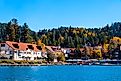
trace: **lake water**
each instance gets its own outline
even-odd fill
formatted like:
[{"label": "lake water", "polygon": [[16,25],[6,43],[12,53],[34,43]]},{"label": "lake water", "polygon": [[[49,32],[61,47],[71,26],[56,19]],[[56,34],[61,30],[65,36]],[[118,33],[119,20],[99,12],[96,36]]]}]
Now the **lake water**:
[{"label": "lake water", "polygon": [[20,66],[1,66],[0,69],[0,81],[121,81],[121,66],[85,66],[74,65],[70,66],[34,66],[30,67],[24,66],[18,67]]}]

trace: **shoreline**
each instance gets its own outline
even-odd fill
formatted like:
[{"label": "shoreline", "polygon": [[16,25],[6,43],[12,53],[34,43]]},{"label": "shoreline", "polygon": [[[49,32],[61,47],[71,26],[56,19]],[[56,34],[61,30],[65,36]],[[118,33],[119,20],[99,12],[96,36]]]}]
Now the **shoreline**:
[{"label": "shoreline", "polygon": [[104,64],[92,65],[87,65],[79,64],[81,65],[77,64],[0,64],[0,66],[121,66],[121,64]]},{"label": "shoreline", "polygon": [[33,61],[19,60],[1,60],[0,62],[0,66],[65,66],[63,65],[68,66],[72,66],[76,65],[83,66],[88,66],[86,65],[91,66],[121,66],[121,60],[95,60],[91,59],[89,60],[71,60],[73,61],[68,60],[67,62],[52,62],[48,63],[47,61],[39,61],[37,60]]}]

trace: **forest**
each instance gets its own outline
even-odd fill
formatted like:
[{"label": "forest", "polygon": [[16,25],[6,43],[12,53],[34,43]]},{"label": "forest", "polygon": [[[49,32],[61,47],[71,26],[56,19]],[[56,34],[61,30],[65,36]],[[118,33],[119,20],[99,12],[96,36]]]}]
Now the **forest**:
[{"label": "forest", "polygon": [[4,23],[0,23],[0,42],[9,41],[21,42],[30,43],[34,43],[36,44],[38,40],[40,40],[46,45],[54,45],[69,48],[81,48],[85,46],[96,46],[104,44],[108,44],[111,38],[112,39],[114,37],[121,37],[121,22],[115,22],[110,25],[108,23],[106,26],[97,28],[93,28],[75,27],[70,26],[68,27],[64,27],[62,26],[57,28],[49,29],[45,29],[37,31],[32,31],[27,23],[22,24],[24,25],[19,25],[18,22],[18,20],[13,18],[13,19],[8,22]]}]

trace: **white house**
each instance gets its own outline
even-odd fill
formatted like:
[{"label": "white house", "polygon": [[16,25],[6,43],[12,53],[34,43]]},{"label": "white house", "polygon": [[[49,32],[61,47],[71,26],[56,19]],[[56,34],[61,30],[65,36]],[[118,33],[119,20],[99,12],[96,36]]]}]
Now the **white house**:
[{"label": "white house", "polygon": [[63,53],[64,53],[66,58],[68,58],[68,56],[71,52],[70,48],[63,48],[61,49]]},{"label": "white house", "polygon": [[41,46],[37,46],[36,44],[32,44],[19,42],[20,43],[16,42],[7,41],[3,43],[0,43],[0,58],[4,58],[3,57],[10,59],[17,60],[33,60],[42,58],[42,52],[43,54]]}]

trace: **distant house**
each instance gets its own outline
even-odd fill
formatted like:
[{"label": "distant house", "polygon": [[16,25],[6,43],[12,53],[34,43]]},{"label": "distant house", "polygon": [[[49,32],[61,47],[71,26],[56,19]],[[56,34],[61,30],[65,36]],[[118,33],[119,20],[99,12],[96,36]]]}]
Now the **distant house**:
[{"label": "distant house", "polygon": [[112,59],[121,59],[121,46],[120,43],[117,47],[110,52],[111,58]]},{"label": "distant house", "polygon": [[80,48],[78,51],[76,48],[62,48],[62,51],[65,55],[66,59],[81,59],[82,55],[86,54],[85,53],[85,52],[84,48]]},{"label": "distant house", "polygon": [[64,54],[65,54],[65,58],[68,59],[74,56],[74,49],[76,48],[63,48],[61,49]]},{"label": "distant house", "polygon": [[65,54],[65,55],[66,60],[69,56],[69,55],[71,52],[70,48],[63,48],[61,49],[64,54]]},{"label": "distant house", "polygon": [[47,51],[47,52],[53,55],[54,61],[55,62],[57,62],[57,59],[60,54],[62,54],[61,47],[59,46],[47,46],[45,47]]},{"label": "distant house", "polygon": [[42,46],[37,46],[36,44],[32,44],[19,42],[20,43],[16,42],[7,41],[3,43],[0,43],[0,58],[3,58],[4,57],[8,59],[19,60],[32,60],[39,59],[43,57],[42,54],[43,56],[43,51],[41,47]]},{"label": "distant house", "polygon": [[61,47],[59,46],[47,46],[45,47],[48,51],[54,53],[52,52],[57,52],[61,51]]}]

